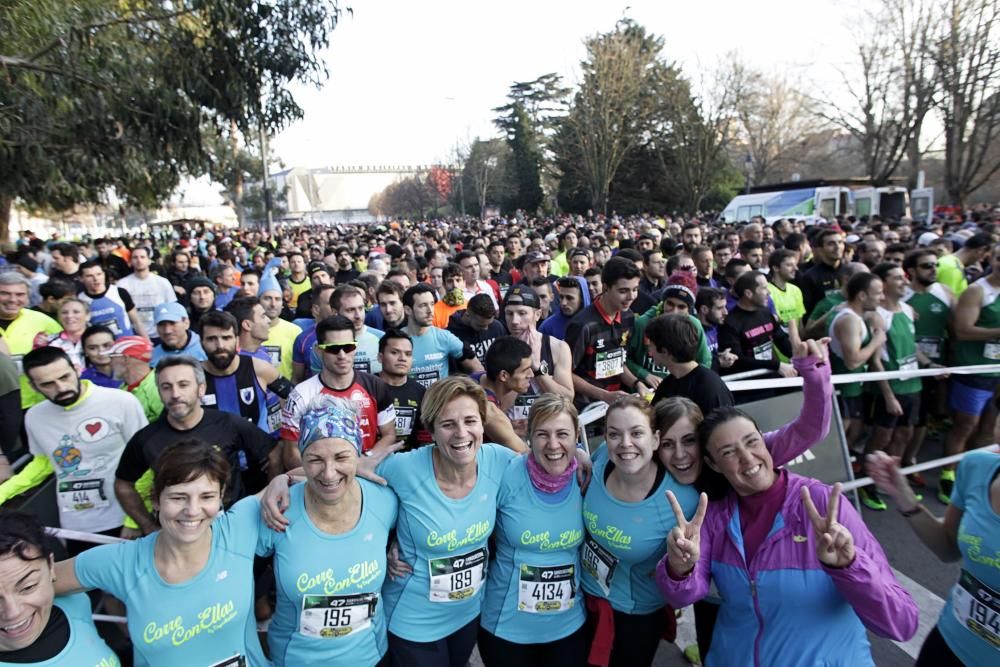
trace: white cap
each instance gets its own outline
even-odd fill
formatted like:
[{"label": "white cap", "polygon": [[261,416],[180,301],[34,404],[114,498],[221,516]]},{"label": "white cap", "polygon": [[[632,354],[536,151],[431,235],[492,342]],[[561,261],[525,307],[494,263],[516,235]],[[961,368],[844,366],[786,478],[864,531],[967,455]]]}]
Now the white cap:
[{"label": "white cap", "polygon": [[938,234],[929,231],[921,234],[918,238],[918,246],[927,246],[940,238]]}]

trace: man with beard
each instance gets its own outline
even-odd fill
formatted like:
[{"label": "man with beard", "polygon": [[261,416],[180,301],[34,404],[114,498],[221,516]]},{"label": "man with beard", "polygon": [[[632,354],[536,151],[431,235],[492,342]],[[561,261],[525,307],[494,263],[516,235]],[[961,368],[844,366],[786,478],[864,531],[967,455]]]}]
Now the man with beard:
[{"label": "man with beard", "polygon": [[[25,430],[33,459],[18,473],[0,486],[0,503],[39,485],[52,473],[56,474],[55,490],[60,526],[67,529],[113,536],[120,535],[124,517],[123,509],[115,499],[112,489],[115,483],[115,468],[127,442],[148,423],[138,399],[123,391],[100,387],[80,379],[67,354],[58,348],[47,346],[28,352],[23,359],[23,368],[29,382],[46,400],[29,409],[25,416]],[[85,548],[86,544],[70,542],[66,547],[74,556]]]},{"label": "man with beard", "polygon": [[813,251],[813,266],[798,277],[798,284],[802,292],[807,317],[811,313],[814,307],[829,293],[837,290],[837,271],[844,254],[844,234],[836,228],[827,228],[818,232],[812,237],[811,244]]},{"label": "man with beard", "polygon": [[350,249],[346,246],[337,247],[336,254],[337,270],[334,276],[334,281],[336,285],[345,284],[357,278],[361,273],[354,267]]},{"label": "man with beard", "polygon": [[582,309],[589,306],[591,302],[590,293],[584,278],[580,276],[568,276],[557,279],[556,286],[558,294],[558,308],[555,313],[545,319],[538,328],[541,333],[553,336],[560,340],[564,340],[567,324]]},{"label": "man with beard", "polygon": [[702,231],[700,226],[696,223],[687,223],[682,227],[681,236],[681,241],[686,254],[691,255],[696,247],[701,245],[702,241]]},{"label": "man with beard", "polygon": [[707,344],[712,357],[712,368],[717,371],[721,368],[729,368],[737,359],[730,349],[719,351],[718,340],[719,329],[728,313],[727,306],[726,292],[721,289],[702,287],[696,293],[695,308],[697,317],[702,326]]},{"label": "man with beard", "polygon": [[239,416],[219,410],[205,410],[201,404],[206,388],[205,374],[200,362],[188,356],[162,358],[155,370],[158,390],[165,409],[161,417],[136,433],[128,442],[115,471],[114,492],[122,508],[138,525],[146,536],[159,528],[156,518],[148,511],[143,498],[133,484],[151,468],[165,448],[179,441],[197,439],[210,443],[225,456],[231,466],[230,477],[225,486],[223,504],[228,507],[241,498],[260,489],[248,488],[243,475],[249,468],[266,470],[268,478],[282,472],[280,450],[269,435]]},{"label": "man with beard", "polygon": [[527,415],[532,404],[542,393],[555,393],[572,399],[574,395],[572,368],[572,355],[569,345],[555,337],[538,331],[537,326],[541,304],[536,293],[529,287],[518,285],[509,292],[503,306],[504,321],[510,334],[531,346],[533,378],[528,390],[519,395],[512,409],[507,413],[517,435],[523,439],[527,437]]},{"label": "man with beard", "polygon": [[293,368],[293,355],[294,341],[301,332],[301,328],[281,316],[284,305],[283,291],[274,275],[269,270],[261,277],[259,301],[269,319],[269,331],[267,339],[263,342],[261,347],[269,354],[271,363],[278,369],[282,377],[291,380]]}]

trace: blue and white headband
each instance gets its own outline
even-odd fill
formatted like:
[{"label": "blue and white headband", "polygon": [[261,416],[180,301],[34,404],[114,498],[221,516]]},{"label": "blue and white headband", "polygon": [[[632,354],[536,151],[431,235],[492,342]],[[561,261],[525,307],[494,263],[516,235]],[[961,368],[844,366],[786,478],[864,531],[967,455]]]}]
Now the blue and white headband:
[{"label": "blue and white headband", "polygon": [[315,441],[327,438],[338,438],[351,443],[360,455],[362,446],[358,415],[354,404],[345,399],[324,395],[320,395],[310,403],[300,420],[298,447],[301,454]]}]

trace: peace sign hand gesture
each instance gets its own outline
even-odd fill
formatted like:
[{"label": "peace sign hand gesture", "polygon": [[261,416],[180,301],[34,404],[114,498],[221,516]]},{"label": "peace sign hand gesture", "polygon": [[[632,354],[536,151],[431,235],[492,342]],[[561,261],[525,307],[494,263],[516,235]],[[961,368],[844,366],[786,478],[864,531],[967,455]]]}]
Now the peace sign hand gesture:
[{"label": "peace sign hand gesture", "polygon": [[820,515],[811,498],[808,487],[802,487],[801,494],[803,504],[809,516],[816,534],[816,551],[818,560],[828,567],[837,568],[843,568],[849,566],[855,558],[855,549],[852,535],[847,528],[837,521],[842,485],[838,483],[834,487],[829,499],[826,518]]},{"label": "peace sign hand gesture", "polygon": [[700,494],[699,503],[695,514],[690,522],[685,519],[683,511],[673,493],[668,490],[666,496],[672,507],[676,521],[676,525],[670,532],[667,539],[668,549],[667,553],[670,570],[676,575],[685,576],[692,571],[700,556],[700,539],[701,527],[707,511],[708,497],[704,492]]}]

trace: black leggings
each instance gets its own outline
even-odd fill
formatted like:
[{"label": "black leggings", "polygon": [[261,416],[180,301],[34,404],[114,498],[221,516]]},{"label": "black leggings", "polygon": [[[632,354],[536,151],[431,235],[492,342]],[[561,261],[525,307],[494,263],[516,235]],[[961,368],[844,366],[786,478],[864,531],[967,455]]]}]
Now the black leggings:
[{"label": "black leggings", "polygon": [[942,636],[936,625],[927,636],[922,646],[914,667],[966,667],[964,663],[955,655]]},{"label": "black leggings", "polygon": [[476,642],[479,620],[478,616],[467,624],[444,638],[430,642],[416,642],[404,639],[388,632],[388,653],[392,667],[466,667]]},{"label": "black leggings", "polygon": [[492,634],[481,628],[479,632],[478,648],[485,667],[503,667],[514,664],[518,667],[580,667],[586,664],[588,649],[586,626],[582,625],[577,631],[561,639],[544,643],[522,644],[511,642]]},{"label": "black leggings", "polygon": [[[649,614],[629,614],[613,610],[614,630],[614,637],[609,667],[648,667],[652,664],[667,622],[667,609],[663,608]],[[589,645],[596,627],[593,615],[589,615],[587,625]]]}]

